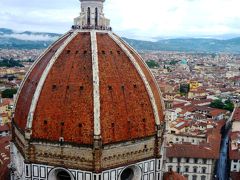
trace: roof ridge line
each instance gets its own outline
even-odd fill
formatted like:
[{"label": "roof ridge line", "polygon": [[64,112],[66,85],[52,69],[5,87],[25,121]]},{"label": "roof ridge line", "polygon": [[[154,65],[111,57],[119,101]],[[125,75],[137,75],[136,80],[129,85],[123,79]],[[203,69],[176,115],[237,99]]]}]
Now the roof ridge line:
[{"label": "roof ridge line", "polygon": [[109,36],[113,39],[113,41],[117,43],[117,44],[126,54],[129,58],[131,62],[134,66],[138,72],[143,82],[148,93],[149,98],[152,106],[155,120],[155,122],[157,126],[160,125],[160,120],[158,112],[158,110],[155,99],[154,100],[154,95],[150,85],[146,77],[139,64],[138,64],[133,56],[125,46],[117,37],[117,36],[112,33],[108,32]]},{"label": "roof ridge line", "polygon": [[[31,130],[32,126],[33,117],[36,107],[37,103],[43,87],[45,81],[53,65],[57,59],[69,43],[70,42],[75,38],[78,33],[77,32],[73,32],[64,42],[57,51],[51,59],[43,72],[43,74],[40,80],[39,81],[38,85],[34,94],[33,98],[28,115],[26,127],[26,129]],[[26,137],[30,138],[31,132],[27,132],[30,133],[29,136]]]},{"label": "roof ridge line", "polygon": [[[123,39],[119,39],[123,42],[124,45],[130,47],[131,50],[142,60],[143,64],[144,65],[151,76],[154,82],[157,87],[159,95],[162,97],[163,97],[162,91],[161,91],[159,86],[156,80],[156,79],[153,74],[148,67],[146,63],[137,51],[129,44]],[[165,104],[163,98],[161,98],[161,102],[163,113],[165,113]]]},{"label": "roof ridge line", "polygon": [[49,51],[53,47],[68,35],[71,31],[68,31],[68,32],[62,35],[57,41],[53,43],[46,49],[44,51],[34,62],[30,68],[27,72],[25,76],[23,81],[22,81],[18,91],[16,97],[14,105],[14,112],[15,110],[19,96],[22,89],[26,81],[33,70],[39,62]]},{"label": "roof ridge line", "polygon": [[96,35],[96,31],[92,31],[90,32],[91,40],[92,60],[92,64],[93,82],[93,96],[94,114],[94,138],[95,138],[99,139],[101,135],[100,115],[100,86],[99,73],[98,54],[97,39]]}]

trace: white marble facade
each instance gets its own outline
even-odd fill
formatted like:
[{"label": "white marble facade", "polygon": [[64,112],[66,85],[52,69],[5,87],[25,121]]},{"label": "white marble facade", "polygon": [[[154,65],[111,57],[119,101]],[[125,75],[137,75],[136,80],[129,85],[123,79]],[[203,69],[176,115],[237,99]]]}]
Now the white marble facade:
[{"label": "white marble facade", "polygon": [[66,169],[62,167],[55,167],[46,165],[36,164],[32,164],[24,163],[23,158],[21,154],[12,143],[12,158],[14,158],[16,171],[11,180],[58,180],[57,173],[61,171],[68,174],[70,180],[122,180],[121,176],[126,169],[132,169],[134,173],[133,177],[131,177],[131,180],[162,180],[161,167],[161,159],[152,159],[141,162],[124,167],[121,167],[104,171],[100,174],[96,174],[91,172],[73,169]]}]

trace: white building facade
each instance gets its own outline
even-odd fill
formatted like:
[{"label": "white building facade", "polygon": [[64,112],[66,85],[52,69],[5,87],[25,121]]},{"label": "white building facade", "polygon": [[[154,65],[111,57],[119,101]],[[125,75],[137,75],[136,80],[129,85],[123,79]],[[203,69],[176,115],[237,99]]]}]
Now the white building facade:
[{"label": "white building facade", "polygon": [[169,170],[167,171],[172,170],[183,175],[184,176],[189,180],[212,180],[214,168],[215,166],[215,161],[212,159],[191,158],[167,158],[166,167]]},{"label": "white building facade", "polygon": [[[162,169],[161,165],[162,163],[161,159],[151,159],[133,164],[129,164],[128,166],[120,167],[104,171],[100,173],[96,173],[89,171],[83,170],[79,170],[68,168],[61,167],[51,166],[45,164],[41,164],[31,163],[24,162],[24,159],[21,154],[13,143],[11,146],[12,160],[13,158],[12,164],[15,165],[11,167],[15,169],[15,170],[12,176],[11,180],[119,180],[126,179],[126,177],[134,178],[134,180],[162,180]],[[128,175],[130,171],[130,176]]]}]

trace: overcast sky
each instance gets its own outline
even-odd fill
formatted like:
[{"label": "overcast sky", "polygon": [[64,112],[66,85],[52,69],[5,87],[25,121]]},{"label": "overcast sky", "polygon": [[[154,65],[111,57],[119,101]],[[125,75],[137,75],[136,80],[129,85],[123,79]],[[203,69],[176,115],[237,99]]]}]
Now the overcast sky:
[{"label": "overcast sky", "polygon": [[[111,25],[116,33],[126,37],[151,40],[158,38],[191,37],[225,37],[240,36],[240,0],[145,0],[106,0],[105,5],[105,16],[111,19]],[[80,9],[80,4],[78,0],[0,0],[0,27],[12,28],[18,31],[27,30],[34,31],[53,32],[62,33],[68,30],[72,24],[74,17],[78,16]]]}]

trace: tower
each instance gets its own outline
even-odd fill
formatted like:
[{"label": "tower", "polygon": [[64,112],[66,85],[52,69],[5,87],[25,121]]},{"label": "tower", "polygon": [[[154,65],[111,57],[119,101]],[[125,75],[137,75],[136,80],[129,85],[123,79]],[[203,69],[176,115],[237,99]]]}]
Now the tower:
[{"label": "tower", "polygon": [[[163,111],[164,107],[160,90],[153,76],[140,56],[133,48],[112,32],[107,19],[103,15],[103,0],[81,0],[82,10],[80,17],[75,19],[75,23],[70,31],[65,34],[49,47],[35,62],[27,74],[18,92],[16,101],[12,127],[13,137],[11,148],[11,154],[12,180],[18,179],[39,180],[153,180],[161,180],[161,157],[160,153],[163,138],[164,124]],[[90,9],[90,22],[88,19],[86,9]],[[98,15],[94,16],[92,10],[97,8]],[[95,16],[97,23],[93,24]]]},{"label": "tower", "polygon": [[80,0],[81,4],[81,11],[80,16],[74,19],[74,25],[78,26],[82,26],[82,28],[87,28],[91,27],[100,28],[108,28],[110,24],[110,20],[104,17],[103,8],[103,2],[104,4],[105,0]]}]

